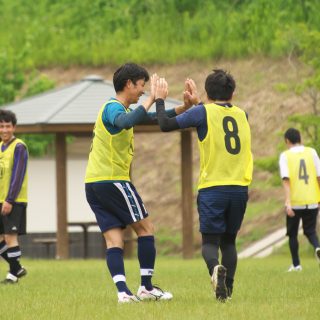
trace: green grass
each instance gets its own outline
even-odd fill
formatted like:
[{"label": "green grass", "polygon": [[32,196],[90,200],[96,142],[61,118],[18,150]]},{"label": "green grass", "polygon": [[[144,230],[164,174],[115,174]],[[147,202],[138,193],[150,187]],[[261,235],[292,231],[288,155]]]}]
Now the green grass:
[{"label": "green grass", "polygon": [[[213,298],[209,278],[203,261],[199,259],[189,260],[183,260],[175,258],[161,258],[157,261],[156,272],[154,282],[171,291],[174,295],[174,300],[167,302],[147,302],[130,305],[118,305],[116,301],[116,292],[103,260],[81,260],[61,261],[23,260],[24,265],[28,268],[29,275],[14,286],[0,286],[0,299],[1,319],[69,319],[172,319],[295,319],[299,314],[299,320],[308,319],[318,319],[318,287],[320,271],[314,259],[309,255],[303,257],[303,273],[285,273],[290,261],[288,255],[262,259],[249,259],[239,261],[235,288],[232,301],[223,304],[219,303]],[[139,269],[137,260],[126,260],[126,266],[128,283],[132,290],[136,290],[139,283]],[[5,263],[1,261],[1,276],[5,274]]]},{"label": "green grass", "polygon": [[6,54],[8,58],[23,55],[25,68],[51,66],[90,65],[119,64],[129,60],[141,63],[175,63],[179,61],[227,58],[240,58],[252,55],[277,57],[292,54],[292,50],[297,48],[300,38],[303,37],[302,26],[311,31],[319,30],[318,14],[320,6],[319,1],[270,0],[249,1],[219,0],[215,1],[205,0],[165,0],[161,1],[151,0],[146,1],[128,0],[77,0],[77,6],[70,0],[31,0],[27,1],[13,0],[0,0],[0,54]]},{"label": "green grass", "polygon": [[264,201],[254,202],[250,202],[249,200],[247,207],[245,215],[245,221],[247,222],[261,215],[268,214],[278,211],[282,206],[282,201],[276,200],[278,199],[272,199],[272,198]]}]

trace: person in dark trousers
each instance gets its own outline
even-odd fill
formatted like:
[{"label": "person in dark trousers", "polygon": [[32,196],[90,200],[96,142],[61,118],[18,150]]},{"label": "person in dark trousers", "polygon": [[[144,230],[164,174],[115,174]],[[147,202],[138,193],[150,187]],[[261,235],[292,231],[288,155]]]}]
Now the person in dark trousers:
[{"label": "person in dark trousers", "polygon": [[302,267],[300,263],[299,253],[298,232],[300,220],[302,220],[304,234],[314,248],[316,258],[320,264],[320,250],[318,237],[316,231],[316,226],[320,200],[320,162],[319,157],[315,149],[309,147],[305,147],[301,142],[301,136],[299,131],[294,128],[290,128],[285,132],[284,137],[288,150],[281,153],[279,161],[280,172],[285,194],[285,202],[287,235],[289,238],[289,246],[292,259],[292,264],[288,270],[289,272],[296,271],[302,271]]},{"label": "person in dark trousers", "polygon": [[0,110],[0,135],[1,139],[0,146],[0,213],[0,256],[9,263],[9,271],[6,277],[1,284],[14,284],[18,282],[18,279],[26,275],[28,271],[20,264],[21,252],[17,236],[26,234],[26,209],[28,200],[27,197],[27,175],[28,153],[26,144],[21,140],[14,136],[17,120],[15,114],[8,110]]},{"label": "person in dark trousers", "polygon": [[[232,75],[222,70],[215,70],[206,77],[205,88],[207,95],[207,103],[202,103],[197,94],[196,86],[193,80],[187,79],[187,89],[184,93],[184,101],[187,106],[195,105],[185,112],[175,117],[169,118],[165,111],[165,100],[168,90],[167,82],[162,78],[157,80],[155,93],[157,117],[162,131],[169,131],[194,127],[197,131],[200,154],[200,174],[198,186],[198,197],[197,202],[199,215],[200,229],[202,236],[202,254],[208,268],[216,299],[223,302],[228,298],[231,298],[237,263],[236,238],[245,213],[248,197],[248,186],[252,179],[252,172],[251,135],[246,113],[231,102],[236,85]],[[219,261],[219,250],[221,250],[221,261]]]}]

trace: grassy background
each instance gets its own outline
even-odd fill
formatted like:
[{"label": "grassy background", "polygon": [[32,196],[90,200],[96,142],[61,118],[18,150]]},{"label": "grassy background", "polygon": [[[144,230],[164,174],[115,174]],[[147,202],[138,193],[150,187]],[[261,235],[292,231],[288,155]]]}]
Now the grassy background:
[{"label": "grassy background", "polygon": [[296,49],[303,30],[302,25],[311,30],[320,30],[318,15],[320,4],[318,0],[272,0],[259,0],[255,1],[243,0],[161,0],[79,0],[75,2],[71,0],[31,0],[27,1],[13,0],[0,0],[0,52],[8,58],[23,54],[25,68],[62,65],[93,65],[118,64],[128,60],[143,63],[175,63],[182,60],[186,61],[194,59],[201,60],[216,58],[235,58],[259,55],[275,57],[284,56]]},{"label": "grassy background", "polygon": [[[148,302],[130,305],[117,305],[116,292],[103,260],[86,260],[60,261],[28,260],[23,261],[29,271],[29,275],[14,286],[0,286],[0,300],[1,318],[18,320],[24,319],[172,319],[295,319],[299,314],[299,319],[318,319],[318,298],[319,268],[313,257],[309,254],[303,254],[303,269],[302,273],[285,273],[289,263],[289,256],[279,255],[264,259],[248,259],[239,261],[235,288],[233,297],[230,302],[223,304],[216,302],[213,297],[209,278],[203,261],[199,259],[189,260],[182,260],[174,258],[161,258],[157,260],[156,271],[154,282],[173,293],[174,300],[167,302]],[[136,290],[139,284],[139,269],[137,260],[126,260],[126,267],[128,283],[132,290]],[[4,275],[4,263],[1,262],[1,274]]]}]

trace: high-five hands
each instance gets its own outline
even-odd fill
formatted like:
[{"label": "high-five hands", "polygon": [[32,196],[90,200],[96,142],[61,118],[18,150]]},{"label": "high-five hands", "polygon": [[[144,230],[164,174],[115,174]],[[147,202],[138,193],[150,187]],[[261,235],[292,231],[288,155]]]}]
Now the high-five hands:
[{"label": "high-five hands", "polygon": [[153,99],[154,101],[155,99],[155,93],[156,87],[156,83],[159,78],[159,77],[155,72],[150,78],[150,95]]},{"label": "high-five hands", "polygon": [[168,94],[168,84],[165,79],[166,78],[160,78],[156,80],[155,97],[155,99],[161,99],[165,100]]},{"label": "high-five hands", "polygon": [[201,100],[198,94],[196,85],[194,81],[192,79],[188,78],[187,78],[185,82],[185,90],[183,93],[183,99],[185,108],[187,109],[194,105],[198,105],[201,101]]}]

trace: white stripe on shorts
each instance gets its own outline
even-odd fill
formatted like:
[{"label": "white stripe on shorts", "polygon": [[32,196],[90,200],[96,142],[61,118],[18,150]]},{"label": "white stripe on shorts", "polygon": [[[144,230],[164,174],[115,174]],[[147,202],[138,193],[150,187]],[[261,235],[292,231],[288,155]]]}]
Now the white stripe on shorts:
[{"label": "white stripe on shorts", "polygon": [[121,281],[126,282],[126,277],[123,275],[115,275],[113,278],[114,283],[120,282]]},{"label": "white stripe on shorts", "polygon": [[1,249],[0,250],[0,255],[8,249],[7,245],[3,245],[5,246]]},{"label": "white stripe on shorts", "polygon": [[137,199],[135,194],[131,188],[130,184],[128,183],[126,183],[126,184],[128,188],[131,193],[132,196],[135,201],[137,208],[139,212],[140,218],[142,219],[144,218],[143,215],[140,205],[138,201],[138,199]]},{"label": "white stripe on shorts", "polygon": [[125,200],[128,206],[128,208],[130,212],[132,218],[135,223],[137,220],[132,209],[130,202],[121,184],[122,183],[114,183],[114,184],[120,191],[124,197]]}]

